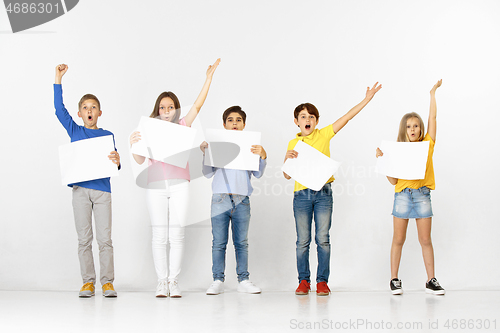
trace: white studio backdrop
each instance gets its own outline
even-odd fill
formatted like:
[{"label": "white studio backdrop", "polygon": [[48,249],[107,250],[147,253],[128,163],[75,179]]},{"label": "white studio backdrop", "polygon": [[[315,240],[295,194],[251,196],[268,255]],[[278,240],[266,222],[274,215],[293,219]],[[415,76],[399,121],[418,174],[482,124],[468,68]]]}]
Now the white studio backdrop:
[{"label": "white studio backdrop", "polygon": [[[57,148],[70,140],[54,114],[53,99],[54,66],[64,62],[70,67],[63,79],[64,103],[78,124],[77,102],[85,92],[99,96],[103,113],[97,125],[113,132],[123,161],[120,176],[112,179],[113,233],[117,290],[153,290],[157,283],[151,253],[151,231],[144,190],[136,185],[127,139],[142,117],[150,114],[157,96],[164,90],[175,91],[184,107],[193,104],[202,86],[207,66],[221,56],[222,60],[199,118],[202,128],[222,128],[222,113],[228,106],[239,105],[247,112],[247,130],[262,132],[262,143],[268,154],[268,165],[264,177],[253,182],[255,191],[251,198],[252,212],[249,240],[249,278],[265,291],[278,290],[293,291],[297,284],[295,253],[296,236],[292,208],[293,183],[284,179],[280,170],[288,143],[299,131],[293,122],[293,109],[302,102],[313,102],[320,111],[319,129],[332,123],[363,99],[367,87],[378,81],[384,86],[367,107],[331,141],[332,158],[343,163],[334,182],[335,206],[331,236],[332,249],[330,287],[334,290],[387,290],[390,277],[389,257],[392,235],[393,186],[375,171],[375,150],[382,140],[396,140],[400,118],[407,112],[418,112],[427,124],[430,89],[439,78],[444,82],[437,92],[438,126],[434,163],[437,190],[433,191],[433,237],[437,278],[449,290],[500,289],[498,201],[498,149],[495,143],[500,115],[497,98],[500,87],[500,51],[496,43],[500,30],[500,1],[255,1],[248,3],[233,1],[110,1],[84,0],[64,16],[31,30],[12,35],[5,11],[0,8],[0,91],[2,147],[2,176],[0,238],[0,290],[77,290],[81,285],[70,189],[61,185]],[[186,229],[185,255],[180,280],[182,290],[204,291],[211,282],[210,180],[194,178],[191,208],[207,215]],[[426,277],[414,221],[410,222],[399,275],[408,290],[422,290]],[[229,289],[236,287],[234,249],[230,243],[227,253],[226,281]],[[316,245],[311,243],[311,272],[314,281],[316,269]],[[202,165],[191,164],[192,174]],[[98,246],[93,244],[97,262]]]}]

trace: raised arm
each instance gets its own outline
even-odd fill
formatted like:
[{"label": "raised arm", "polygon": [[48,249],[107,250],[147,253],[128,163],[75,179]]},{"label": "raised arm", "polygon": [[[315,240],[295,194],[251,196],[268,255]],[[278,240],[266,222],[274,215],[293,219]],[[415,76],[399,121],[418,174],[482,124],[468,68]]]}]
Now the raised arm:
[{"label": "raised arm", "polygon": [[428,124],[428,133],[433,141],[435,141],[436,137],[436,124],[437,108],[435,95],[437,88],[441,86],[443,80],[439,80],[433,87],[430,92],[430,106]]},{"label": "raised arm", "polygon": [[60,122],[66,130],[69,136],[72,137],[74,131],[78,130],[78,126],[73,119],[65,107],[63,101],[62,90],[62,86],[61,84],[63,75],[67,72],[68,66],[64,64],[56,65],[55,72],[54,97],[54,105],[56,112],[55,114]]},{"label": "raised arm", "polygon": [[367,87],[366,95],[364,99],[350,110],[347,113],[332,124],[333,130],[337,134],[348,122],[350,120],[355,116],[370,102],[373,97],[382,87],[377,81],[371,89]]},{"label": "raised arm", "polygon": [[188,113],[185,117],[185,119],[187,126],[191,126],[191,125],[197,116],[200,110],[204,103],[208,93],[212,80],[213,75],[221,60],[219,57],[214,64],[208,67],[206,74],[206,79],[201,91],[199,95]]}]

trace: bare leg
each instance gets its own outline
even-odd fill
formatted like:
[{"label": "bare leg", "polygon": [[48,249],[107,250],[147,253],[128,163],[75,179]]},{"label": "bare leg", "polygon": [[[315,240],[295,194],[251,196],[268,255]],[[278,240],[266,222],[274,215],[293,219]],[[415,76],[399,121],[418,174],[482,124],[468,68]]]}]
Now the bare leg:
[{"label": "bare leg", "polygon": [[398,278],[398,274],[402,250],[406,238],[406,234],[408,223],[408,219],[404,219],[393,217],[393,223],[394,227],[393,238],[391,249],[390,259],[391,265],[391,279]]},{"label": "bare leg", "polygon": [[435,276],[434,267],[434,258],[433,247],[431,237],[431,230],[432,218],[424,218],[420,219],[416,219],[417,228],[418,232],[418,237],[422,248],[422,252],[424,263],[428,277],[427,280],[428,281]]}]

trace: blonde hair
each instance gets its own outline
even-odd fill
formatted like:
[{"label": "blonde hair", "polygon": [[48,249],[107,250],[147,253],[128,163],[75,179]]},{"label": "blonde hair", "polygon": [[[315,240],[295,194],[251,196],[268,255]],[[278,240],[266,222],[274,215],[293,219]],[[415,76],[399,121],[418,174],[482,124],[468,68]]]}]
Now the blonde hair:
[{"label": "blonde hair", "polygon": [[417,141],[422,141],[425,135],[425,126],[420,115],[414,112],[412,112],[404,115],[400,123],[398,135],[397,142],[410,142],[410,140],[407,133],[407,121],[412,118],[416,118],[419,120],[420,126],[420,135]]},{"label": "blonde hair", "polygon": [[78,104],[78,109],[80,112],[82,104],[87,100],[95,100],[97,103],[100,111],[100,102],[96,96],[92,94],[84,94],[86,95],[82,96]]}]

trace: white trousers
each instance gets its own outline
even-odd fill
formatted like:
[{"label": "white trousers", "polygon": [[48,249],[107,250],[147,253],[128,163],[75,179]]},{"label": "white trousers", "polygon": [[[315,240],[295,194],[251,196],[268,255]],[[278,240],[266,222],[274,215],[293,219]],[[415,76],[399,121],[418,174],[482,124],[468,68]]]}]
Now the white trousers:
[{"label": "white trousers", "polygon": [[189,184],[188,180],[175,179],[151,183],[146,195],[148,208],[152,227],[152,248],[153,258],[158,280],[176,281],[181,270],[181,264],[183,255],[184,239],[184,228],[189,196]]}]

